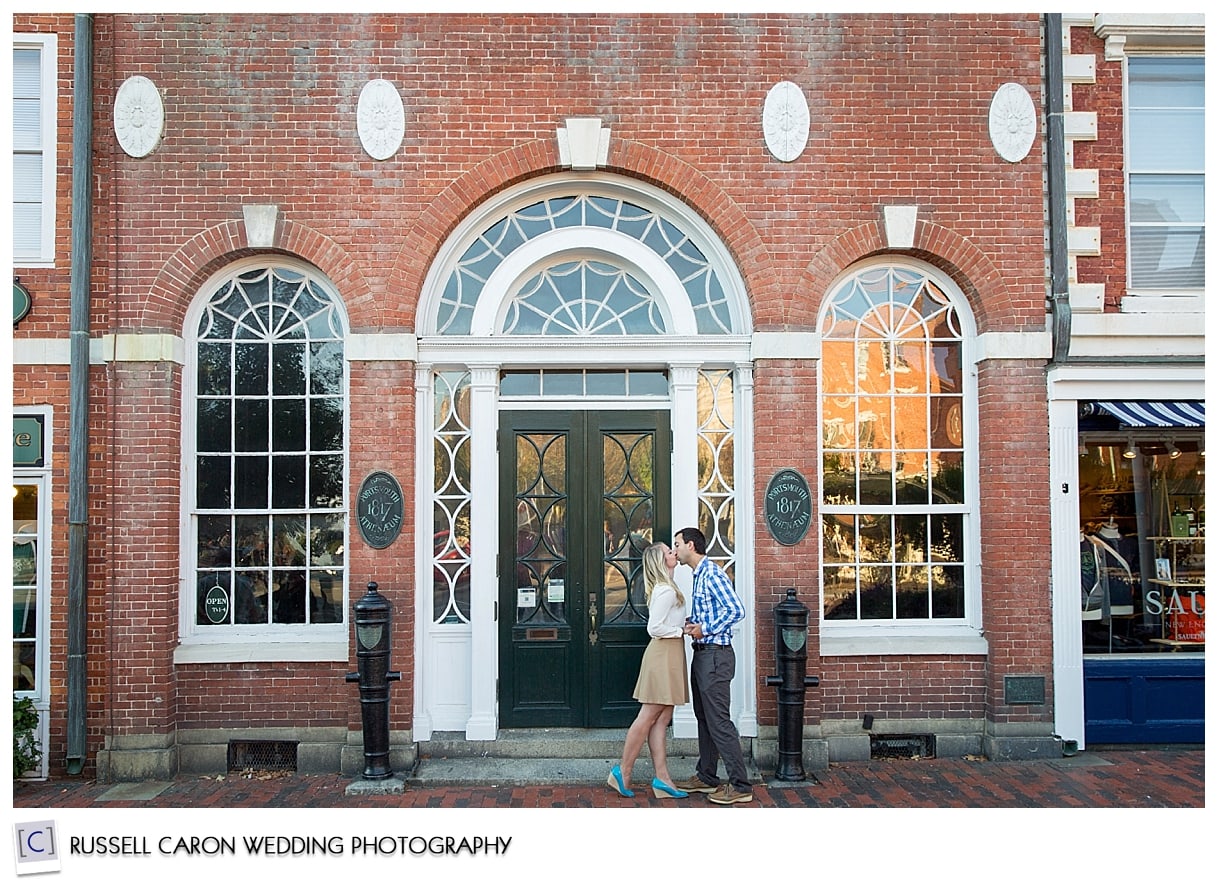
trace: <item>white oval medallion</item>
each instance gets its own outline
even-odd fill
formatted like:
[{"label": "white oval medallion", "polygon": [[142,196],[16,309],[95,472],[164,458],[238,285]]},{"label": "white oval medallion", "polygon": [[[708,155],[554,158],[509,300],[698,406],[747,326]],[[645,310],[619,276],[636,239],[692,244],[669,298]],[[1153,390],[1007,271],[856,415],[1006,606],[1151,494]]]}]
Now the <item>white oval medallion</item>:
[{"label": "white oval medallion", "polygon": [[384,160],[394,155],[401,145],[404,134],[405,120],[403,102],[395,87],[387,80],[377,79],[368,82],[363,88],[359,98],[357,112],[357,130],[364,149],[373,159]]},{"label": "white oval medallion", "polygon": [[996,90],[990,106],[989,123],[989,133],[993,144],[1000,157],[1009,162],[1019,162],[1028,155],[1038,130],[1038,120],[1036,110],[1031,97],[1024,87],[1016,83],[1005,83]]},{"label": "white oval medallion", "polygon": [[155,84],[148,78],[141,76],[132,76],[122,83],[115,97],[113,113],[115,133],[120,147],[129,155],[135,158],[141,158],[150,154],[160,142],[164,129],[164,105]]},{"label": "white oval medallion", "polygon": [[799,85],[789,81],[781,81],[771,88],[766,98],[763,111],[763,129],[767,147],[774,157],[783,162],[793,162],[805,149],[809,135],[810,120],[808,103]]}]

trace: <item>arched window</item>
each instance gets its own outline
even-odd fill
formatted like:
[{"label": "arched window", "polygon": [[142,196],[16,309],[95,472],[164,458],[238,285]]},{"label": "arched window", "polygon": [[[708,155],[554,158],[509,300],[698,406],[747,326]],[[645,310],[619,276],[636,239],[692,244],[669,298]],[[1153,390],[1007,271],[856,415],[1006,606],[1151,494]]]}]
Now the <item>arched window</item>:
[{"label": "arched window", "polygon": [[973,325],[962,296],[944,279],[917,264],[873,263],[851,272],[834,287],[821,314],[822,356],[820,395],[823,618],[830,629],[833,623],[962,623],[977,616],[970,606],[970,555],[974,555],[975,502],[969,416],[975,396],[966,349]]},{"label": "arched window", "polygon": [[346,491],[345,478],[346,371],[340,303],[327,282],[307,269],[248,262],[212,280],[188,317],[188,332],[193,338],[193,358],[187,369],[188,454],[191,458],[187,489],[191,517],[186,572],[193,572],[187,633],[264,636],[269,629],[287,633],[341,625],[344,619]]}]

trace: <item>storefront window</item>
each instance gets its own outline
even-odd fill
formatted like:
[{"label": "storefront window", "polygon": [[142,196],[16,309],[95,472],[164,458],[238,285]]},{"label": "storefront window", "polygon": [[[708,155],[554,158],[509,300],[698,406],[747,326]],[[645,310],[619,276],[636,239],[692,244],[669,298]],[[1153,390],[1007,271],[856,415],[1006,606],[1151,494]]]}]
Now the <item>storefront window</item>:
[{"label": "storefront window", "polygon": [[39,605],[45,582],[40,568],[39,541],[40,537],[39,510],[39,484],[14,481],[13,490],[13,689],[16,694],[35,695],[41,691],[39,656]]},{"label": "storefront window", "polygon": [[1081,431],[1079,445],[1081,601],[1084,652],[1091,654],[1198,651],[1204,649],[1205,558],[1204,435],[1200,428],[1193,430],[1138,429],[1127,431]]}]

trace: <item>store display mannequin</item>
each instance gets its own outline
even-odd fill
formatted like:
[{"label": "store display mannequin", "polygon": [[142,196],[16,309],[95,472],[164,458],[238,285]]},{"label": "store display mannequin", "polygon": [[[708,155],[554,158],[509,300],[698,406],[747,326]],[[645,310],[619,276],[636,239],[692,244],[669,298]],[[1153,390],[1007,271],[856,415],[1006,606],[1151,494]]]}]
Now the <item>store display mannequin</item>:
[{"label": "store display mannequin", "polygon": [[1112,615],[1120,616],[1133,614],[1133,574],[1131,564],[1118,549],[1124,543],[1114,520],[1108,519],[1095,534],[1085,535],[1082,541],[1083,557],[1083,618],[1108,621]]}]

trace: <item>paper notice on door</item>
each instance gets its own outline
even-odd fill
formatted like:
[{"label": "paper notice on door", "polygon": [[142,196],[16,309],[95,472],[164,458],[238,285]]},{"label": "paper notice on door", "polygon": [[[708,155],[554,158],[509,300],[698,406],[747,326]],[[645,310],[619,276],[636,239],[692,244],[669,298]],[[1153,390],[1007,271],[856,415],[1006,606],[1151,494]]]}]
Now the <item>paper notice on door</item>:
[{"label": "paper notice on door", "polygon": [[565,580],[561,579],[551,579],[547,580],[547,601],[551,603],[565,602]]},{"label": "paper notice on door", "polygon": [[526,588],[518,588],[518,608],[535,608],[537,604],[536,588],[528,587]]}]

